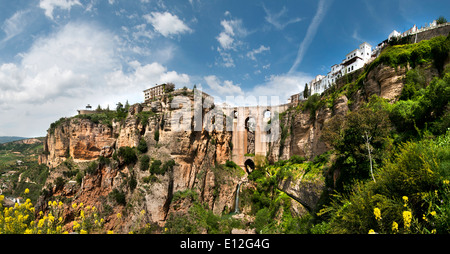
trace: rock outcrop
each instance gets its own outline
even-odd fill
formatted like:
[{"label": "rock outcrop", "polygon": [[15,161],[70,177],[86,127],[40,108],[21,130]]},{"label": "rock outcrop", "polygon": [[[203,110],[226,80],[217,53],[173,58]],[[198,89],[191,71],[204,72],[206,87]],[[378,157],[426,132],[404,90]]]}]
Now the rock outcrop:
[{"label": "rock outcrop", "polygon": [[[188,208],[172,203],[173,196],[177,193],[193,189],[197,194],[199,201],[206,204],[218,215],[233,208],[235,186],[241,177],[236,175],[222,176],[226,173],[214,169],[216,165],[224,164],[231,156],[230,142],[232,134],[227,132],[185,131],[172,131],[170,119],[173,112],[169,107],[167,95],[157,103],[137,104],[130,107],[126,118],[108,125],[79,117],[74,117],[61,120],[49,130],[45,141],[44,152],[40,157],[40,162],[53,168],[45,186],[53,185],[46,196],[42,197],[38,205],[45,209],[46,200],[53,196],[61,196],[73,198],[73,202],[82,202],[87,205],[103,208],[108,206],[113,208],[114,213],[120,212],[124,205],[114,201],[110,194],[114,189],[119,193],[124,193],[127,204],[132,204],[133,209],[129,217],[134,219],[140,211],[145,210],[149,221],[163,226],[170,213],[176,213]],[[117,153],[121,147],[137,147],[142,139],[147,145],[147,152],[138,155],[136,162],[126,165],[121,158],[117,158]],[[172,159],[176,164],[161,174],[153,174],[148,170],[141,170],[141,158],[144,154],[151,158],[149,165],[158,160],[162,162],[160,167]],[[84,175],[80,185],[75,184],[70,178],[62,188],[54,185],[57,177],[64,177],[64,173],[70,170],[67,159]],[[117,222],[112,215],[106,221],[106,228],[112,228]],[[121,225],[125,232],[130,229],[135,220],[131,219]],[[149,114],[148,122],[143,122],[138,114],[142,112]],[[203,115],[207,113],[208,109],[204,109]]]}]

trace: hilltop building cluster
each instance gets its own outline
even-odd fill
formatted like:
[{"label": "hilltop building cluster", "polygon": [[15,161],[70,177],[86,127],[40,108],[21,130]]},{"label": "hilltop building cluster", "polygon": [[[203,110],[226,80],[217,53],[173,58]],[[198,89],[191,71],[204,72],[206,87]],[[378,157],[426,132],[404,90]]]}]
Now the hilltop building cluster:
[{"label": "hilltop building cluster", "polygon": [[389,42],[393,40],[399,40],[411,36],[413,38],[412,42],[417,43],[417,34],[429,30],[449,25],[449,23],[439,24],[435,19],[433,22],[420,28],[415,25],[411,28],[402,33],[394,30],[390,33],[387,39],[380,43],[374,48],[368,43],[364,42],[356,49],[348,53],[343,60],[338,64],[331,65],[331,70],[325,75],[318,75],[312,80],[306,84],[308,93],[306,95],[302,92],[292,95],[289,100],[292,103],[297,103],[298,101],[305,100],[305,97],[315,94],[320,94],[335,84],[337,79],[345,75],[353,72],[362,68],[367,64],[374,60],[380,53],[383,48],[388,45]]}]

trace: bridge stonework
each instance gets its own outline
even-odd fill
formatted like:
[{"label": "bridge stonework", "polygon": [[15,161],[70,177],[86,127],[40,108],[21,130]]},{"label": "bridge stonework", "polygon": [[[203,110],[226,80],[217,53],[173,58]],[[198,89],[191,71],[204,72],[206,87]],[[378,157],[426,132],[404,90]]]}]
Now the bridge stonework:
[{"label": "bridge stonework", "polygon": [[282,104],[284,105],[270,106],[231,107],[225,109],[227,116],[231,116],[233,118],[232,125],[232,142],[233,146],[232,153],[232,161],[241,167],[247,169],[246,161],[254,164],[254,156],[260,155],[266,157],[270,143],[279,140],[281,132],[279,122],[279,114],[285,111],[289,108],[289,104]]}]

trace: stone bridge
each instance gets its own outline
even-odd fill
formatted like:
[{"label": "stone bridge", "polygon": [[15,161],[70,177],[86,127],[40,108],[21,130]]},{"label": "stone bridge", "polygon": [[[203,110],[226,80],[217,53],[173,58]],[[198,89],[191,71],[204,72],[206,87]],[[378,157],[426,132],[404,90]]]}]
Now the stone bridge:
[{"label": "stone bridge", "polygon": [[282,104],[284,105],[270,106],[260,106],[234,107],[224,108],[226,115],[233,117],[232,126],[232,142],[233,146],[232,151],[232,161],[249,172],[255,168],[255,156],[261,155],[265,157],[268,151],[269,143],[279,140],[281,133],[279,122],[279,114],[285,111],[289,108],[289,104]]}]

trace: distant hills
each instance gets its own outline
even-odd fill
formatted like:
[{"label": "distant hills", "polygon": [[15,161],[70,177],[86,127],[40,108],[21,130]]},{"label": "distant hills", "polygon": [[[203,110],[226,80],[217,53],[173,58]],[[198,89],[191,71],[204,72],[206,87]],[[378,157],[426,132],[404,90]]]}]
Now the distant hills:
[{"label": "distant hills", "polygon": [[0,136],[0,144],[6,143],[10,142],[15,141],[26,139],[28,139],[24,137],[10,136]]}]

